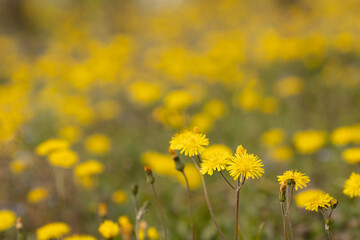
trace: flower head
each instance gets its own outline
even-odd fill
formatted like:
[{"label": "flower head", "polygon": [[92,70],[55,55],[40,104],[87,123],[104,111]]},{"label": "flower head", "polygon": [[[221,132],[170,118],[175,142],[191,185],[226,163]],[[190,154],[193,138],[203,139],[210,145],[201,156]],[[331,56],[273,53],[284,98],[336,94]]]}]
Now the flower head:
[{"label": "flower head", "polygon": [[263,165],[261,161],[258,157],[253,154],[248,154],[246,150],[240,146],[239,146],[237,150],[235,155],[231,158],[231,161],[229,161],[229,165],[227,169],[232,177],[236,180],[240,177],[241,178],[245,177],[247,180],[250,176],[253,179],[258,178],[262,176],[264,172]]},{"label": "flower head", "polygon": [[109,220],[105,220],[99,227],[98,229],[100,233],[105,239],[109,239],[115,237],[119,234],[120,230],[119,225],[115,222]]},{"label": "flower head", "polygon": [[311,211],[318,211],[319,208],[326,208],[326,209],[331,206],[331,202],[333,198],[329,194],[323,193],[320,193],[316,194],[305,203],[305,209]]},{"label": "flower head", "polygon": [[37,229],[36,233],[37,237],[38,240],[45,240],[56,239],[61,237],[66,234],[70,232],[70,228],[67,224],[60,222],[53,222],[55,223],[50,223],[41,227]]},{"label": "flower head", "polygon": [[78,157],[76,153],[70,150],[66,149],[62,150],[60,150],[53,152],[48,156],[49,160],[50,163],[54,166],[66,168],[70,168],[71,167],[78,161]]},{"label": "flower head", "polygon": [[14,225],[16,217],[16,216],[12,211],[6,210],[1,210],[0,213],[0,232],[4,231],[10,228]]},{"label": "flower head", "polygon": [[104,168],[102,163],[96,160],[88,160],[77,165],[74,170],[74,174],[78,177],[84,177],[91,176],[102,173]]},{"label": "flower head", "polygon": [[355,164],[360,162],[360,147],[356,147],[358,148],[349,148],[343,151],[342,156],[345,161],[350,164]]},{"label": "flower head", "polygon": [[353,172],[349,178],[349,179],[346,180],[344,187],[343,193],[351,198],[358,196],[360,196],[360,174],[357,174]]},{"label": "flower head", "polygon": [[301,208],[305,208],[305,204],[310,201],[313,197],[320,193],[324,193],[324,192],[318,189],[310,189],[302,191],[295,196],[295,202],[297,206]]},{"label": "flower head", "polygon": [[36,153],[41,156],[47,155],[48,154],[53,151],[63,149],[65,149],[69,147],[69,142],[66,141],[62,139],[50,139],[38,145],[36,149]]},{"label": "flower head", "polygon": [[111,142],[109,138],[106,135],[102,134],[94,134],[90,136],[85,140],[85,146],[86,150],[90,153],[101,155],[101,154],[105,154],[109,152],[111,148]]},{"label": "flower head", "polygon": [[32,189],[27,195],[27,201],[31,203],[37,203],[42,201],[47,198],[48,194],[48,193],[47,189],[42,187],[37,187],[39,188]]},{"label": "flower head", "polygon": [[326,132],[322,131],[319,131],[311,130],[309,131],[299,132],[295,134],[294,138],[293,138],[296,149],[302,154],[311,154],[319,150],[326,142]]},{"label": "flower head", "polygon": [[216,171],[220,171],[225,169],[231,158],[231,152],[227,151],[227,149],[222,149],[215,146],[215,148],[211,147],[207,148],[202,155],[201,172],[204,176],[207,172],[210,175],[212,175],[214,170]]},{"label": "flower head", "polygon": [[295,190],[299,190],[297,189],[300,188],[306,187],[306,182],[307,184],[310,180],[309,177],[302,173],[296,170],[288,170],[290,171],[286,171],[283,175],[279,176],[278,177],[278,182],[281,184],[289,180],[294,180],[295,184]]},{"label": "flower head", "polygon": [[208,146],[209,145],[209,141],[204,134],[199,133],[199,132],[195,126],[194,131],[192,131],[186,130],[180,133],[175,135],[170,142],[170,149],[175,150],[181,150],[181,153],[184,153],[185,156],[189,156],[191,157],[197,155],[201,153],[205,150],[204,146]]}]

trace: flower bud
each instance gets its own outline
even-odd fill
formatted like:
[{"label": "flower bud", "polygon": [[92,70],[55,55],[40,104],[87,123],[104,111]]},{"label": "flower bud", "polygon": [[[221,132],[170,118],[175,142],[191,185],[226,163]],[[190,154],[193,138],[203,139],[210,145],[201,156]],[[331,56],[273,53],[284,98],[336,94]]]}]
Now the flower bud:
[{"label": "flower bud", "polygon": [[241,155],[245,154],[246,152],[246,151],[243,147],[242,145],[239,145],[236,150],[236,154]]},{"label": "flower bud", "polygon": [[179,172],[183,172],[185,167],[185,164],[182,162],[181,161],[177,154],[176,155],[175,151],[169,148],[169,152],[172,156],[175,163],[175,166],[176,170],[181,171]]},{"label": "flower bud", "polygon": [[104,203],[100,203],[98,207],[98,214],[100,217],[105,218],[107,215],[107,205]]},{"label": "flower bud", "polygon": [[147,166],[145,166],[144,169],[145,170],[147,183],[152,184],[155,182],[155,179],[152,173],[152,168]]},{"label": "flower bud", "polygon": [[284,202],[286,199],[286,194],[285,193],[287,192],[279,192],[279,200],[280,202]]},{"label": "flower bud", "polygon": [[335,209],[337,207],[338,203],[337,199],[333,198],[330,202],[332,210],[333,209]]},{"label": "flower bud", "polygon": [[135,196],[137,195],[138,191],[138,186],[135,182],[135,184],[132,184],[131,189],[132,194]]},{"label": "flower bud", "polygon": [[327,218],[325,221],[325,230],[328,231],[330,230],[333,223],[333,220],[331,218]]}]

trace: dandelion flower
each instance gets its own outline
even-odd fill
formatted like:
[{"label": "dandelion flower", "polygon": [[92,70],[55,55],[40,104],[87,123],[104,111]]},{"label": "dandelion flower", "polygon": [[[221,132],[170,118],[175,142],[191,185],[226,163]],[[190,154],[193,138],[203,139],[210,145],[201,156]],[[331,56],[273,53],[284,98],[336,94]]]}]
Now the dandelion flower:
[{"label": "dandelion flower", "polygon": [[353,172],[349,178],[349,179],[346,180],[344,187],[343,193],[350,197],[351,198],[358,196],[360,196],[360,174],[357,174]]},{"label": "dandelion flower", "polygon": [[110,140],[106,135],[102,134],[94,134],[90,136],[85,140],[85,146],[86,150],[90,153],[97,154],[103,154],[108,153],[111,148],[111,144]]},{"label": "dandelion flower", "polygon": [[122,234],[126,236],[131,236],[133,231],[133,227],[128,216],[124,215],[118,218],[118,221],[120,225]]},{"label": "dandelion flower", "polygon": [[10,164],[10,170],[15,174],[19,174],[23,172],[27,167],[27,163],[24,161],[20,159],[15,159],[17,160],[13,160]]},{"label": "dandelion flower", "polygon": [[216,171],[220,171],[225,169],[228,163],[231,158],[231,154],[227,152],[222,152],[210,153],[206,154],[206,150],[202,156],[201,170],[201,174],[205,175],[206,173],[210,175],[212,175],[214,170]]},{"label": "dandelion flower", "polygon": [[331,207],[331,201],[334,199],[329,194],[323,193],[319,193],[315,195],[304,204],[305,205],[305,209],[311,211],[318,211],[319,208],[325,208],[327,209],[330,205]]},{"label": "dandelion flower", "polygon": [[78,177],[86,177],[91,176],[102,173],[104,168],[102,163],[96,160],[88,160],[77,165],[74,170],[74,174]]},{"label": "dandelion flower", "polygon": [[115,222],[109,220],[105,220],[99,227],[98,229],[101,235],[106,239],[110,239],[117,236],[119,234],[120,230],[119,225]]},{"label": "dandelion flower", "polygon": [[37,203],[42,201],[46,199],[48,195],[48,193],[47,189],[40,187],[33,189],[27,194],[27,201],[30,203]]},{"label": "dandelion flower", "polygon": [[60,150],[53,152],[48,156],[49,160],[50,163],[54,166],[66,168],[70,168],[71,167],[78,161],[78,157],[76,153],[70,150],[66,149],[64,150]]},{"label": "dandelion flower", "polygon": [[0,210],[0,232],[4,231],[10,228],[14,225],[16,217],[16,216],[12,211],[6,210]]},{"label": "dandelion flower", "polygon": [[283,142],[285,137],[285,134],[283,130],[278,128],[273,128],[263,133],[261,137],[261,142],[264,146],[271,147],[277,146]]},{"label": "dandelion flower", "polygon": [[67,224],[60,222],[53,222],[55,223],[50,223],[41,227],[37,229],[36,233],[37,237],[38,240],[45,240],[56,239],[61,237],[70,232],[70,228]]},{"label": "dandelion flower", "polygon": [[241,145],[238,148],[237,153],[233,156],[229,162],[229,167],[228,165],[227,169],[232,177],[233,177],[235,181],[240,177],[241,178],[245,177],[247,180],[250,176],[253,179],[258,178],[262,176],[264,172],[263,165],[261,161],[258,157],[253,154],[248,154],[246,150],[243,149]]},{"label": "dandelion flower", "polygon": [[115,191],[112,195],[112,200],[114,203],[121,204],[125,202],[126,202],[127,198],[127,196],[125,192],[120,190]]},{"label": "dandelion flower", "polygon": [[342,157],[347,163],[352,164],[359,163],[360,161],[360,147],[356,147],[358,148],[349,148],[343,151],[342,156]]},{"label": "dandelion flower", "polygon": [[199,132],[195,126],[194,131],[191,131],[187,130],[175,135],[170,142],[170,149],[175,150],[181,150],[181,153],[184,153],[185,156],[187,156],[191,157],[199,154],[203,152],[205,149],[204,147],[209,145],[209,141],[204,134],[199,133]]},{"label": "dandelion flower", "polygon": [[159,233],[158,232],[156,228],[154,227],[149,227],[147,230],[147,235],[150,240],[156,240],[160,239]]},{"label": "dandelion flower", "polygon": [[326,142],[326,132],[322,131],[308,130],[310,131],[299,132],[295,134],[293,140],[296,148],[299,153],[304,154],[310,154],[315,152],[319,150]]},{"label": "dandelion flower", "polygon": [[283,175],[279,176],[278,177],[278,181],[281,185],[283,182],[287,182],[289,180],[294,180],[295,184],[295,189],[297,192],[298,188],[301,188],[306,187],[306,183],[310,182],[310,181],[309,177],[299,171],[295,170],[288,170],[290,171],[286,171]]},{"label": "dandelion flower", "polygon": [[74,235],[64,238],[64,240],[96,240],[96,238],[92,236],[88,235]]},{"label": "dandelion flower", "polygon": [[44,156],[48,154],[53,151],[61,149],[65,149],[69,147],[69,143],[67,141],[60,139],[50,139],[38,145],[36,149],[36,153],[41,156]]},{"label": "dandelion flower", "polygon": [[305,208],[305,204],[310,201],[313,197],[320,193],[324,193],[324,192],[318,189],[307,189],[309,190],[305,190],[299,193],[295,196],[295,202],[297,206],[301,208]]}]

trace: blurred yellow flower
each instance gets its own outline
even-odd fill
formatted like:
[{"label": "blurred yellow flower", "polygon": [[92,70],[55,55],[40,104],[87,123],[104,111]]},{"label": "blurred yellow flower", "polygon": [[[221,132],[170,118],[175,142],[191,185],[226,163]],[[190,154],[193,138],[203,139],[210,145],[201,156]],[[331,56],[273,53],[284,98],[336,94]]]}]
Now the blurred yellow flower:
[{"label": "blurred yellow flower", "polygon": [[272,159],[277,162],[286,162],[290,161],[290,160],[293,156],[293,150],[289,147],[284,146],[282,147],[277,147],[270,150],[270,154],[269,154],[271,158]]},{"label": "blurred yellow flower", "polygon": [[62,150],[60,150],[50,153],[48,157],[49,162],[54,166],[66,168],[70,168],[71,167],[78,161],[78,157],[76,153],[70,150],[66,149]]},{"label": "blurred yellow flower", "polygon": [[239,145],[238,150],[240,147],[243,151],[237,151],[237,152],[232,158],[227,169],[236,182],[239,177],[241,181],[243,177],[247,180],[249,177],[253,179],[261,177],[265,171],[264,171],[262,162],[261,161],[256,155],[252,154],[248,154],[246,150],[241,147],[243,146]]},{"label": "blurred yellow flower", "polygon": [[326,132],[322,131],[310,130],[309,131],[297,132],[294,136],[293,138],[294,144],[298,152],[302,154],[310,154],[315,152],[321,148],[326,142]]},{"label": "blurred yellow flower", "polygon": [[190,106],[194,101],[194,99],[193,95],[188,92],[184,90],[177,90],[170,92],[165,96],[164,101],[165,105],[168,109],[181,110],[186,108]]},{"label": "blurred yellow flower", "polygon": [[147,235],[150,240],[159,240],[160,238],[159,234],[156,228],[154,227],[149,227],[147,230]]},{"label": "blurred yellow flower", "polygon": [[119,226],[117,223],[110,220],[106,220],[99,226],[98,230],[101,235],[106,239],[110,239],[115,237],[119,234],[120,230]]},{"label": "blurred yellow flower", "polygon": [[331,140],[333,144],[338,145],[344,145],[348,144],[352,141],[353,137],[353,131],[351,127],[343,126],[344,127],[340,127],[334,130],[331,135]]},{"label": "blurred yellow flower", "polygon": [[278,81],[275,86],[275,89],[279,96],[284,97],[288,97],[292,96],[297,95],[302,92],[304,87],[304,83],[302,79],[296,76],[288,76],[290,77],[286,77]]},{"label": "blurred yellow flower", "polygon": [[288,181],[289,180],[294,180],[295,184],[295,189],[297,192],[298,188],[302,189],[304,187],[306,187],[306,183],[310,182],[310,181],[309,177],[299,171],[295,170],[288,170],[290,171],[286,171],[283,175],[279,176],[278,177],[278,181],[280,185],[283,183]]},{"label": "blurred yellow flower", "polygon": [[53,151],[57,150],[61,150],[65,149],[69,147],[69,142],[66,141],[61,139],[50,139],[38,145],[36,149],[36,153],[41,156],[47,155]]},{"label": "blurred yellow flower", "polygon": [[171,156],[169,154],[165,154],[151,151],[149,151],[142,154],[141,159],[142,163],[147,166],[151,166],[153,171],[158,174],[161,175],[168,176],[172,176],[176,174],[177,170],[175,169],[175,165],[173,160]]},{"label": "blurred yellow flower", "polygon": [[241,108],[247,111],[249,111],[257,109],[260,105],[261,101],[261,97],[259,93],[255,90],[252,88],[245,88],[239,96],[238,95],[237,101]]},{"label": "blurred yellow flower", "polygon": [[85,140],[85,149],[89,152],[95,154],[103,154],[108,153],[111,147],[111,143],[109,138],[105,135],[103,134],[94,134],[90,136]]},{"label": "blurred yellow flower", "polygon": [[214,122],[214,121],[213,117],[209,115],[204,113],[202,113],[194,115],[191,121],[191,126],[196,126],[200,128],[202,132],[207,132],[211,130],[213,126]]},{"label": "blurred yellow flower", "polygon": [[182,132],[175,135],[170,142],[170,148],[173,150],[181,150],[181,153],[184,153],[185,156],[187,156],[191,157],[200,154],[205,150],[204,146],[208,146],[209,145],[209,141],[204,134],[202,134],[195,130],[194,131],[186,130]]},{"label": "blurred yellow flower", "polygon": [[309,202],[313,197],[320,193],[320,194],[324,194],[324,192],[318,189],[310,189],[302,191],[296,195],[295,196],[295,202],[297,206],[301,208],[305,208],[305,204]]},{"label": "blurred yellow flower", "polygon": [[95,108],[99,118],[103,120],[111,120],[116,119],[116,117],[120,114],[121,110],[121,107],[119,102],[111,100],[102,100],[96,104]]},{"label": "blurred yellow flower", "polygon": [[331,204],[331,200],[334,198],[329,195],[329,194],[322,193],[318,193],[314,195],[303,205],[305,205],[305,209],[311,211],[315,211],[317,212],[319,208],[323,208],[327,209]]},{"label": "blurred yellow flower", "polygon": [[61,237],[70,232],[70,228],[66,223],[60,222],[53,222],[55,223],[50,223],[43,226],[37,229],[36,233],[37,237],[38,240],[48,240],[61,238]]},{"label": "blurred yellow flower", "polygon": [[77,142],[79,141],[82,135],[82,132],[80,128],[76,126],[70,125],[66,125],[68,126],[62,126],[64,127],[60,128],[58,133],[62,138],[67,140],[68,141],[72,143]]},{"label": "blurred yellow flower", "polygon": [[10,168],[11,172],[15,174],[19,174],[23,172],[27,167],[27,165],[25,161],[21,159],[16,159],[10,162]]},{"label": "blurred yellow flower", "polygon": [[74,169],[74,174],[78,177],[82,177],[91,176],[99,174],[103,172],[104,167],[102,163],[96,160],[89,160],[78,164]]},{"label": "blurred yellow flower", "polygon": [[229,162],[232,156],[228,151],[223,151],[215,152],[211,150],[209,151],[205,150],[203,154],[202,155],[201,170],[201,174],[205,175],[206,173],[210,175],[212,175],[214,170],[215,171],[220,171],[226,169],[227,164],[229,164]]},{"label": "blurred yellow flower", "polygon": [[276,146],[280,144],[284,141],[285,135],[284,130],[283,130],[279,128],[272,128],[274,129],[270,129],[263,133],[261,137],[261,143],[266,146],[271,147],[272,147]]},{"label": "blurred yellow flower", "polygon": [[147,82],[141,81],[137,81],[139,82],[135,82],[130,85],[129,90],[131,97],[133,101],[138,103],[147,105],[152,103],[159,99],[161,96],[161,91],[159,86],[155,84]]},{"label": "blurred yellow flower", "polygon": [[213,99],[209,101],[204,105],[204,111],[206,114],[211,116],[215,118],[219,118],[223,117],[226,113],[227,111],[227,107],[224,102],[219,99]]},{"label": "blurred yellow flower", "polygon": [[[202,183],[200,174],[198,170],[194,165],[195,164],[185,164],[184,172],[188,178],[189,184],[190,189],[196,189],[200,187]],[[180,172],[176,171],[175,175],[175,179],[181,183],[184,188],[186,188],[186,183],[183,176]]]},{"label": "blurred yellow flower", "polygon": [[73,236],[66,237],[62,240],[98,240],[94,237],[89,235],[71,235]]},{"label": "blurred yellow flower", "polygon": [[344,187],[343,193],[351,198],[355,197],[360,196],[360,174],[354,173],[354,171],[346,181]]},{"label": "blurred yellow flower", "polygon": [[262,100],[261,107],[261,111],[266,114],[270,114],[276,112],[278,109],[279,102],[277,98],[273,97],[266,97]]},{"label": "blurred yellow flower", "polygon": [[42,201],[46,199],[48,195],[48,193],[47,189],[42,187],[37,187],[39,188],[35,188],[29,191],[27,195],[27,201],[30,203],[37,203]]},{"label": "blurred yellow flower", "polygon": [[0,210],[0,232],[4,231],[10,228],[15,224],[16,216],[12,211],[6,210]]},{"label": "blurred yellow flower", "polygon": [[121,215],[118,219],[119,224],[120,224],[122,236],[123,235],[127,237],[130,237],[132,235],[133,231],[133,227],[128,216],[124,215],[122,217]]},{"label": "blurred yellow flower", "polygon": [[342,153],[342,157],[347,163],[352,164],[359,163],[360,161],[360,147],[355,147],[357,148],[349,148],[343,151]]},{"label": "blurred yellow flower", "polygon": [[125,202],[126,202],[127,198],[127,194],[123,191],[122,190],[119,190],[115,191],[112,195],[112,200],[114,203],[121,204]]}]

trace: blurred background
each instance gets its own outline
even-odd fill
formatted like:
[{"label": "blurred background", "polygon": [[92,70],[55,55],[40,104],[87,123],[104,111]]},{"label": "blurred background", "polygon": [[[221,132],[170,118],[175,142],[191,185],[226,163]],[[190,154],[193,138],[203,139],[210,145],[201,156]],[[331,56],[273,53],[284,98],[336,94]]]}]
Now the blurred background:
[{"label": "blurred background", "polygon": [[[0,210],[7,209],[22,217],[30,239],[35,239],[36,229],[50,222],[63,221],[70,225],[73,233],[88,233],[98,237],[98,203],[107,203],[110,218],[114,220],[126,214],[134,224],[134,208],[130,193],[130,185],[136,182],[140,186],[139,201],[154,200],[143,171],[143,164],[152,165],[156,179],[156,186],[164,208],[170,239],[189,239],[190,233],[186,191],[167,151],[171,137],[180,130],[197,126],[210,139],[210,145],[218,144],[227,145],[233,152],[240,143],[263,160],[266,174],[258,180],[247,182],[240,195],[240,223],[243,239],[280,239],[282,235],[282,223],[278,198],[279,186],[275,177],[290,169],[297,169],[311,177],[308,189],[321,189],[340,201],[334,215],[334,239],[358,239],[360,235],[360,203],[358,198],[351,199],[342,193],[344,183],[352,171],[359,172],[360,152],[356,150],[360,143],[360,2],[356,0],[302,0],[246,1],[126,0],[0,0]],[[228,239],[233,235],[235,195],[218,176],[206,176],[215,213]],[[187,170],[193,192],[196,230],[197,239],[219,239],[207,210],[202,193],[200,176],[187,158],[181,158],[188,163]],[[319,213],[309,212],[294,204],[291,211],[296,239],[325,239],[323,221]],[[77,159],[61,167],[39,150],[40,144],[54,138],[64,140]],[[154,205],[144,219],[148,225],[161,229],[159,217]],[[15,229],[0,232],[0,239],[14,239]],[[96,159],[95,169],[80,164]],[[54,143],[47,143],[43,149],[48,154]]]}]

